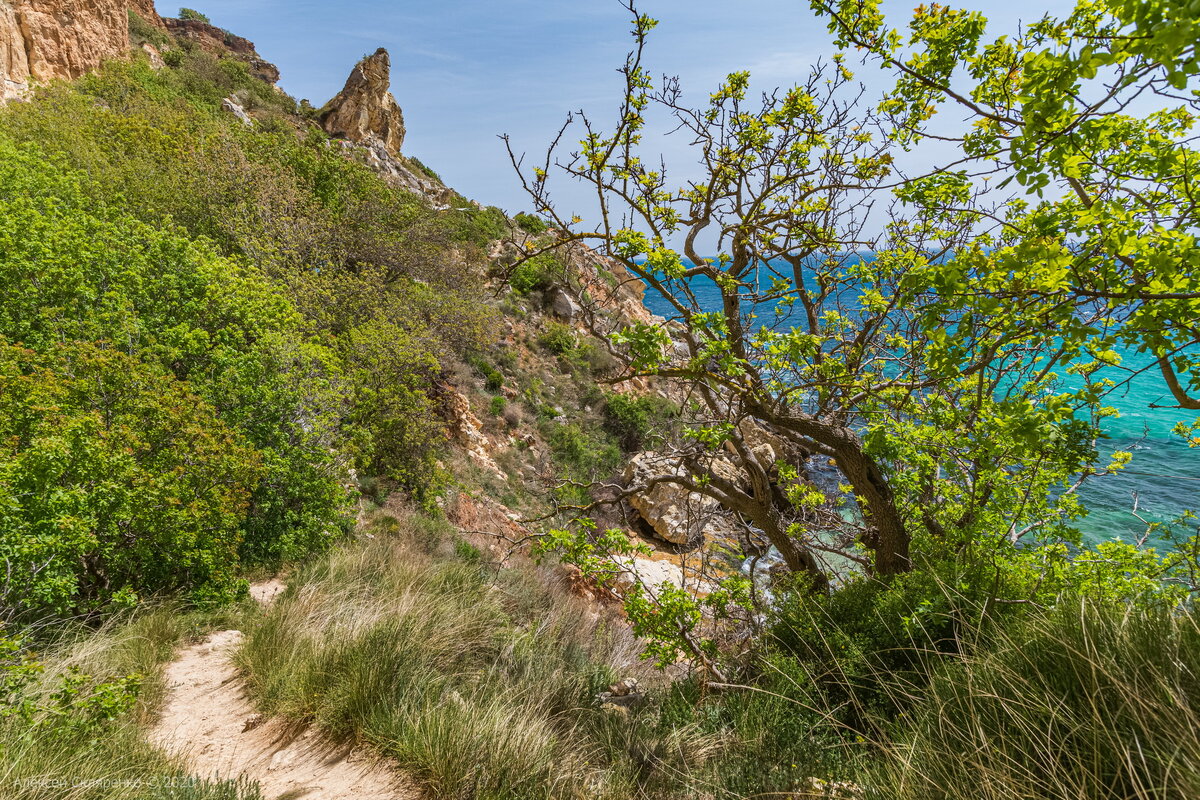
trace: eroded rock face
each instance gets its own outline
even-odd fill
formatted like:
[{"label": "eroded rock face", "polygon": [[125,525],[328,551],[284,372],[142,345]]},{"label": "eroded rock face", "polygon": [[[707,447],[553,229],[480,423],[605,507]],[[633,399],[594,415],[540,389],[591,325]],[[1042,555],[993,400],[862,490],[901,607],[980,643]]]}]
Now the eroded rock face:
[{"label": "eroded rock face", "polygon": [[127,57],[130,47],[128,12],[132,10],[152,24],[162,25],[151,0],[0,0],[0,101],[19,96],[34,82],[76,78],[98,67],[106,60]]},{"label": "eroded rock face", "polygon": [[232,55],[248,64],[252,75],[272,85],[276,84],[280,77],[280,72],[276,66],[260,57],[253,42],[208,23],[198,20],[166,19],[165,24],[168,31],[179,40],[187,40],[202,50],[216,56]]},{"label": "eroded rock face", "polygon": [[[737,538],[737,527],[717,501],[670,483],[657,483],[649,488],[637,492],[629,498],[630,504],[660,539],[679,545],[696,544],[705,537],[732,540]],[[683,476],[685,469],[678,460],[652,452],[635,455],[626,468],[624,478],[629,487],[646,487],[655,476]],[[736,481],[738,477],[732,465],[722,459],[714,463],[714,469],[723,476]]]},{"label": "eroded rock face", "polygon": [[341,92],[324,106],[320,114],[320,121],[324,129],[332,136],[359,144],[369,148],[379,146],[391,156],[398,156],[404,140],[405,130],[402,111],[390,92],[390,58],[386,49],[380,48],[376,53],[360,61],[355,67]]}]

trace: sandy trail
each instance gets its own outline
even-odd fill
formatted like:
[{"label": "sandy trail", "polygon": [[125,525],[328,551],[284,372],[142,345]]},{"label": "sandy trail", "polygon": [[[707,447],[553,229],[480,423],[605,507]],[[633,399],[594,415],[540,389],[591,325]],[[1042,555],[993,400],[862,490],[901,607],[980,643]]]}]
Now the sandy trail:
[{"label": "sandy trail", "polygon": [[[385,763],[367,758],[347,746],[333,743],[311,728],[302,728],[278,719],[267,719],[257,713],[230,658],[243,638],[240,631],[222,631],[182,650],[165,672],[168,691],[160,717],[148,733],[151,743],[182,759],[194,775],[227,779],[243,776],[259,782],[266,800],[415,800],[421,797],[411,780]],[[252,586],[252,597],[268,605],[285,586],[277,580]]]}]

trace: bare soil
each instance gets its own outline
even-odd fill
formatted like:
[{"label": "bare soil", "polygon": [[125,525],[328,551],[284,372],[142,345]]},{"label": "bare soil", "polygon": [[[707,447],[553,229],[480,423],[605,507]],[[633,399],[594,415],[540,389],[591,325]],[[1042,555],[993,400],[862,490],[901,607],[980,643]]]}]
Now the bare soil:
[{"label": "bare soil", "polygon": [[[413,781],[388,764],[346,744],[332,742],[310,726],[302,726],[258,714],[230,657],[244,637],[238,630],[215,632],[199,643],[183,649],[165,671],[168,692],[160,717],[149,732],[151,743],[183,760],[193,774],[206,778],[234,779],[242,776],[258,782],[266,800],[417,800],[422,796]],[[274,579],[252,586],[252,596],[266,606],[286,587]]]}]

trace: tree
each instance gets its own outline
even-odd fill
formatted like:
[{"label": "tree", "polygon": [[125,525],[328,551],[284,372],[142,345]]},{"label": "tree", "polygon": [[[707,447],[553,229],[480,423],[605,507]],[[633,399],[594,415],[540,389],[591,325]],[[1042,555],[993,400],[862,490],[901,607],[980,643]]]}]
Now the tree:
[{"label": "tree", "polygon": [[[937,266],[930,278],[947,304],[965,310],[977,302],[972,288],[982,285],[1000,302],[1038,297],[1048,314],[1045,323],[1077,341],[1093,338],[1128,344],[1155,357],[1166,388],[1179,408],[1200,411],[1200,325],[1200,271],[1196,265],[1197,205],[1194,186],[1198,160],[1194,131],[1200,100],[1194,91],[1200,68],[1196,42],[1200,29],[1200,9],[1168,0],[1080,3],[1062,19],[1047,15],[1015,35],[988,39],[984,16],[935,4],[916,8],[907,39],[882,16],[877,0],[813,0],[812,7],[825,18],[839,46],[853,46],[894,74],[897,80],[880,105],[896,142],[910,148],[935,140],[956,143],[962,154],[940,191],[923,191],[912,199],[925,208],[945,213],[969,206],[982,225],[954,257]],[[963,187],[986,181],[999,188],[964,203]],[[937,114],[947,107],[966,116],[965,126],[939,124]],[[1079,314],[1098,317],[1097,332],[1074,324]],[[1014,184],[1023,188],[1009,198],[1000,191]],[[961,196],[946,192],[952,182]]]},{"label": "tree", "polygon": [[[894,187],[905,203],[932,187],[961,194],[960,184],[933,174],[922,182],[898,181],[887,119],[862,106],[863,91],[840,59],[815,67],[803,85],[751,98],[748,73],[733,73],[702,108],[688,107],[674,78],[655,88],[642,60],[653,22],[631,6],[636,47],[624,66],[625,100],[612,133],[602,132],[581,112],[581,148],[557,161],[565,127],[543,162],[523,177],[538,212],[554,220],[559,235],[545,249],[590,242],[670,305],[674,327],[640,324],[612,333],[613,351],[627,367],[620,379],[649,376],[667,380],[690,404],[687,436],[667,462],[681,466],[642,478],[622,496],[667,484],[719,501],[741,527],[745,555],[774,545],[792,571],[805,574],[815,587],[826,587],[836,555],[880,577],[913,569],[915,540],[928,542],[927,552],[953,552],[978,543],[982,532],[1037,530],[1054,537],[1076,510],[1069,501],[1071,475],[1092,470],[1099,411],[1095,363],[1080,358],[1081,388],[1065,389],[1038,356],[1065,365],[1085,354],[1077,341],[1065,346],[1049,340],[1032,307],[1022,308],[1021,324],[992,326],[986,316],[947,306],[923,278],[950,259],[979,212],[930,211],[892,219],[881,234],[866,235],[871,203]],[[700,169],[674,189],[669,165],[641,155],[648,116],[664,111],[690,144]],[[549,179],[554,168],[595,188],[597,226],[585,230],[559,213],[549,197]],[[720,294],[720,310],[707,308],[699,293],[704,284]],[[1053,491],[1066,491],[1068,502],[1055,503]]]},{"label": "tree", "polygon": [[211,19],[206,15],[200,12],[190,8],[181,8],[179,11],[179,19],[185,21],[195,21],[207,24],[211,24]]}]

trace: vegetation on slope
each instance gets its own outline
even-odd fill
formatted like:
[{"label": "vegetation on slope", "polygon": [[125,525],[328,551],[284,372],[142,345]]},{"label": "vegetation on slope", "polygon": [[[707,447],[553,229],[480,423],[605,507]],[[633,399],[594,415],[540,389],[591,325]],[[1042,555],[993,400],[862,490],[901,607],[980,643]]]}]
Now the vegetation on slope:
[{"label": "vegetation on slope", "polygon": [[[177,641],[212,621],[169,606],[102,619],[162,592],[225,609],[243,593],[246,569],[305,559],[277,607],[238,622],[251,633],[240,661],[263,707],[369,744],[421,777],[433,796],[461,798],[702,798],[785,797],[1190,798],[1199,793],[1195,553],[1104,542],[1082,557],[1068,520],[1081,510],[1056,489],[1094,461],[1103,384],[1048,398],[1049,372],[1014,380],[1016,358],[1048,337],[1021,314],[1052,312],[1076,341],[1064,359],[1109,358],[1047,284],[1009,285],[1011,261],[1042,253],[1047,233],[1093,225],[1102,208],[1014,205],[1000,248],[975,249],[973,268],[991,276],[1013,316],[963,315],[963,278],[948,261],[896,252],[849,273],[828,265],[807,333],[746,329],[743,269],[764,253],[779,218],[828,251],[846,245],[828,204],[801,205],[767,221],[742,216],[734,235],[735,256],[714,266],[730,315],[696,314],[682,375],[710,409],[601,392],[594,379],[617,365],[574,328],[539,324],[547,293],[568,275],[548,252],[512,265],[506,313],[527,319],[522,358],[490,346],[497,325],[477,298],[485,246],[508,230],[505,215],[456,197],[443,213],[385,182],[308,123],[305,109],[250,75],[244,64],[178,45],[163,70],[135,59],[0,111],[0,559],[0,621],[46,624],[0,630],[0,792],[9,797],[253,799],[255,788],[190,780],[139,740],[137,726],[162,693],[154,675]],[[829,414],[813,421],[798,403],[785,421],[843,437],[833,454],[862,490],[888,485],[869,514],[890,524],[891,542],[845,516],[787,463],[756,472],[754,449],[739,452],[754,487],[698,488],[795,516],[768,520],[772,542],[800,541],[787,574],[756,583],[730,568],[703,598],[664,586],[627,589],[626,612],[670,670],[652,674],[625,622],[570,598],[549,571],[521,562],[500,570],[440,520],[376,513],[357,541],[345,540],[360,487],[395,487],[431,511],[445,482],[441,380],[453,373],[481,383],[495,426],[513,430],[531,414],[546,445],[546,465],[520,464],[520,447],[505,456],[510,475],[545,466],[559,502],[584,506],[629,451],[688,446],[708,460],[740,441],[730,390],[761,414],[764,394],[807,379]],[[844,118],[829,128],[799,89],[744,115],[745,76],[733,75],[696,119],[727,119],[747,177],[761,154],[837,173],[859,188],[874,189],[891,163]],[[662,208],[663,175],[588,161],[602,190],[635,176],[658,237],[620,230],[610,244],[633,273],[677,290],[684,263],[663,238],[678,218]],[[980,211],[958,215],[966,178],[955,175],[908,186],[901,199],[926,206],[896,237],[913,252],[959,240]],[[1171,291],[1171,316],[1147,343],[1161,351],[1185,343],[1194,292],[1166,235],[1155,274]],[[917,32],[937,59],[975,41],[977,19],[937,9]],[[662,325],[624,331],[633,369],[654,376],[674,347]],[[1138,138],[1188,174],[1190,152],[1176,142],[1191,120],[1164,117]],[[860,567],[834,585],[824,579],[823,542],[806,536],[815,517],[843,532],[836,549]],[[586,524],[555,539],[587,568],[615,541]],[[834,33],[897,65],[871,14],[866,28],[836,23]],[[919,126],[929,86],[901,83],[890,113]],[[647,693],[623,711],[600,695],[612,681],[633,676]],[[981,337],[995,335],[979,384],[961,380]],[[1112,298],[1122,319],[1142,320],[1157,307],[1134,295]],[[839,313],[840,289],[862,289],[869,320]],[[896,347],[924,391],[893,390]],[[646,74],[630,62],[630,108],[645,108]],[[1001,48],[989,51],[990,87],[1009,80]],[[219,109],[230,95],[255,116],[250,128]],[[520,215],[519,228],[552,244],[544,218]],[[897,316],[891,305],[916,297],[930,317]],[[1087,78],[1091,50],[1062,62]],[[1184,353],[1164,366],[1164,376],[1195,367]],[[620,134],[635,142],[642,116],[631,112]],[[817,4],[827,15],[874,4]],[[1059,177],[1079,182],[1082,167],[1072,160]],[[1103,139],[1103,117],[1078,127]],[[773,148],[774,125],[795,149]],[[100,632],[60,622],[78,614]],[[775,301],[798,287],[771,282]]]},{"label": "vegetation on slope", "polygon": [[[240,592],[239,568],[303,557],[324,548],[347,528],[352,469],[388,478],[422,499],[438,486],[437,456],[447,441],[436,388],[438,377],[460,352],[487,339],[487,311],[466,300],[479,239],[474,211],[439,216],[420,198],[391,187],[295,116],[295,102],[248,75],[242,63],[180,48],[173,67],[155,71],[145,60],[112,64],[72,85],[57,85],[0,112],[0,336],[4,343],[8,403],[38,395],[7,418],[0,550],[13,566],[0,590],[4,616],[78,612],[164,590],[187,591],[194,599],[227,600]],[[262,116],[252,130],[219,109],[221,98],[236,91]],[[205,484],[206,469],[222,480]]]}]

